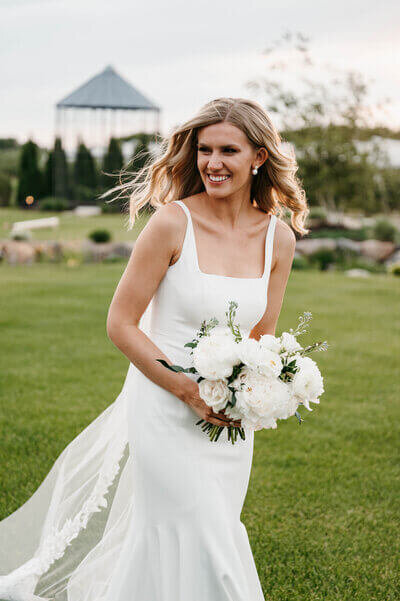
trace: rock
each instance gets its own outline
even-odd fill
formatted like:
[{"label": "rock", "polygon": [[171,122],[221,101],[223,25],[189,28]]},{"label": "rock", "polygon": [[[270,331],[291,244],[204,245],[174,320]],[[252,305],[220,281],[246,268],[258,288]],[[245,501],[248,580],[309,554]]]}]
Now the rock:
[{"label": "rock", "polygon": [[126,258],[130,257],[132,250],[134,246],[134,242],[119,242],[113,244],[112,253],[113,256]]},{"label": "rock", "polygon": [[336,239],[336,246],[338,249],[351,251],[355,253],[360,254],[361,252],[360,244],[362,244],[358,241],[355,241],[348,238],[342,237]]},{"label": "rock", "polygon": [[368,277],[371,275],[369,271],[364,269],[358,268],[354,268],[345,271],[345,275],[349,277]]},{"label": "rock", "polygon": [[113,243],[109,242],[101,243],[95,243],[86,239],[82,247],[82,251],[86,261],[92,261],[97,262],[101,261],[107,257],[112,253],[113,247]]},{"label": "rock", "polygon": [[360,242],[361,255],[374,259],[376,261],[383,261],[390,257],[394,253],[396,246],[393,242],[370,239]]},{"label": "rock", "polygon": [[302,255],[310,255],[321,249],[335,250],[336,246],[336,242],[334,239],[324,238],[310,238],[308,239],[301,239],[297,241],[296,246],[296,250]]},{"label": "rock", "polygon": [[399,263],[400,265],[400,248],[397,248],[393,254],[385,261],[385,265],[390,266],[394,264]]},{"label": "rock", "polygon": [[34,262],[35,258],[35,251],[31,244],[27,242],[21,241],[8,240],[0,242],[0,250],[3,260],[11,264],[30,264]]}]

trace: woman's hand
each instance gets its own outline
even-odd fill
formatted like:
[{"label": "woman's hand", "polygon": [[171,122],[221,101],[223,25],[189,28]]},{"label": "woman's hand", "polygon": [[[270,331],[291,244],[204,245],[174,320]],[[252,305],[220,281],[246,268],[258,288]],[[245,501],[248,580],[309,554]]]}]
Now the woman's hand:
[{"label": "woman's hand", "polygon": [[217,413],[214,412],[212,408],[208,406],[200,396],[198,383],[189,378],[185,378],[185,383],[179,394],[177,396],[184,402],[191,407],[196,414],[201,418],[206,421],[219,426],[228,426],[241,427],[241,420],[234,421],[226,415],[223,410]]}]

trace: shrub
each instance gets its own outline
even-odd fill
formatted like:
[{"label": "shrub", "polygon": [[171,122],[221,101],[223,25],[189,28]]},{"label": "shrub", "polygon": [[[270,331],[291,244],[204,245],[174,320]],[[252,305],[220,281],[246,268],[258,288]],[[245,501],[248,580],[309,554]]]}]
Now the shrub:
[{"label": "shrub", "polygon": [[317,206],[312,206],[314,207],[310,207],[310,209],[309,218],[316,219],[325,220],[327,217],[327,212],[325,208]]},{"label": "shrub", "polygon": [[60,212],[69,209],[69,204],[68,200],[64,198],[50,197],[46,197],[39,201],[39,209],[42,211],[47,211]]},{"label": "shrub", "polygon": [[329,265],[335,263],[335,255],[334,251],[327,249],[322,248],[309,255],[309,260],[312,264],[316,264],[321,271],[327,270]]},{"label": "shrub", "polygon": [[306,257],[299,255],[300,256],[295,256],[293,260],[292,268],[296,270],[301,270],[308,269],[310,266],[308,261]]},{"label": "shrub", "polygon": [[10,239],[14,240],[15,241],[30,241],[32,238],[32,234],[30,230],[27,230],[23,231],[14,233],[10,233]]},{"label": "shrub", "polygon": [[12,190],[11,179],[9,175],[3,172],[0,172],[0,206],[9,206],[11,197]]},{"label": "shrub", "polygon": [[372,229],[373,233],[375,239],[382,241],[386,241],[395,242],[398,234],[398,230],[391,222],[386,219],[378,219]]},{"label": "shrub", "polygon": [[97,243],[101,243],[108,242],[111,240],[112,236],[109,230],[103,229],[98,229],[91,232],[90,232],[88,237],[94,242]]},{"label": "shrub", "polygon": [[389,273],[390,273],[395,276],[400,276],[400,262],[396,262],[398,263],[392,263],[394,264],[390,265],[388,269]]}]

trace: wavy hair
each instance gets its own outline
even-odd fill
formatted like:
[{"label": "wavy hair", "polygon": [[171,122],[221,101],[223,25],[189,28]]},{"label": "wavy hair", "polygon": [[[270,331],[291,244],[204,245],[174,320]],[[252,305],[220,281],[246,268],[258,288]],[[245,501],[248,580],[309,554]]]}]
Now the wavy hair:
[{"label": "wavy hair", "polygon": [[[119,174],[120,184],[105,193],[101,197],[107,196],[118,191],[118,195],[110,201],[122,198],[128,198],[129,225],[128,230],[132,228],[139,211],[146,205],[156,208],[173,200],[178,200],[205,191],[204,185],[197,167],[197,133],[200,128],[221,122],[228,122],[242,130],[254,148],[265,147],[268,152],[268,157],[258,170],[257,176],[253,177],[251,189],[251,199],[262,211],[282,216],[285,208],[289,210],[293,229],[303,235],[310,231],[303,227],[309,211],[305,193],[296,174],[298,167],[292,147],[283,153],[281,137],[267,113],[258,102],[243,98],[222,97],[206,103],[196,115],[173,130],[169,137],[161,138],[160,154],[156,157],[148,158],[144,166],[134,175],[122,169]],[[128,181],[122,184],[122,177],[128,175]]]}]

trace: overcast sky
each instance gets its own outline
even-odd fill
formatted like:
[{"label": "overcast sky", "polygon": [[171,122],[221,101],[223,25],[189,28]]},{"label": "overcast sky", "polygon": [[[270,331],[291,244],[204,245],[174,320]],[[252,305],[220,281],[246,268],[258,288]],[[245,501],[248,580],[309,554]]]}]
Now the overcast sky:
[{"label": "overcast sky", "polygon": [[369,81],[373,98],[391,97],[393,102],[385,120],[394,127],[400,127],[400,2],[393,0],[340,0],[333,1],[297,0],[232,0],[228,2],[215,0],[113,0],[0,0],[0,137],[15,137],[23,143],[30,135],[40,144],[49,145],[53,140],[55,103],[110,64],[124,77],[163,109],[161,124],[164,135],[174,125],[186,119],[205,102],[219,96],[253,96],[244,84],[265,72],[266,60],[260,52],[286,31],[300,31],[310,37],[312,53],[322,62],[342,69],[347,67],[361,72]]}]

